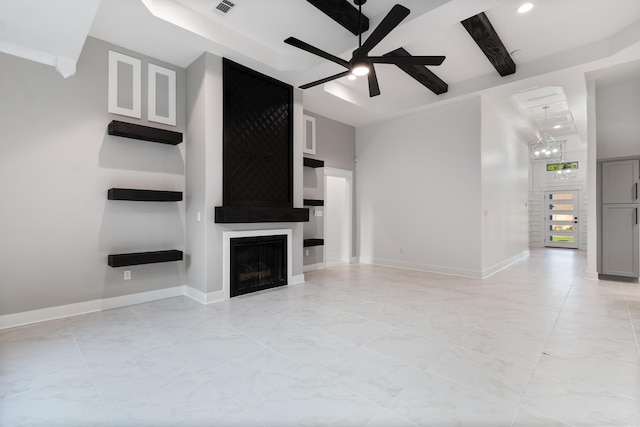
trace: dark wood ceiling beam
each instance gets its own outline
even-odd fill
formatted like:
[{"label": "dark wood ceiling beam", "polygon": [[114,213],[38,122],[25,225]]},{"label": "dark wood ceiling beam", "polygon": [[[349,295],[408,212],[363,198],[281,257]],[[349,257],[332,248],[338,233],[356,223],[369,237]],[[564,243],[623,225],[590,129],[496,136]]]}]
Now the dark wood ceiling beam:
[{"label": "dark wood ceiling beam", "polygon": [[461,23],[480,48],[487,58],[502,77],[515,73],[517,67],[485,13],[483,12],[479,14],[462,21]]},{"label": "dark wood ceiling beam", "polygon": [[[448,91],[448,85],[434,73],[423,65],[395,65],[437,95],[444,93]],[[384,55],[385,56],[411,56],[411,54],[403,48],[399,48]]]},{"label": "dark wood ceiling beam", "polygon": [[[353,6],[348,0],[307,0],[307,1],[355,35],[359,35],[359,14],[358,9]],[[362,20],[362,32],[366,32],[369,28],[369,20],[363,13]]]}]

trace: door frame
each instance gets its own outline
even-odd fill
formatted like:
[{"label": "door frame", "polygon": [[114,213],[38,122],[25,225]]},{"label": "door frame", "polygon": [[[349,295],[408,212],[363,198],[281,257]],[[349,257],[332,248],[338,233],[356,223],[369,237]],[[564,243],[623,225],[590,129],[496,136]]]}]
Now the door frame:
[{"label": "door frame", "polygon": [[[353,171],[329,167],[324,167],[324,196],[325,204],[323,224],[324,236],[326,240],[327,234],[327,216],[328,208],[327,187],[328,189],[327,180],[328,177],[344,178],[346,181],[346,188],[347,198],[346,209],[347,233],[347,245],[349,249],[348,258],[347,262],[353,262]],[[326,254],[327,250],[325,241],[324,254],[324,260],[326,263]]]}]

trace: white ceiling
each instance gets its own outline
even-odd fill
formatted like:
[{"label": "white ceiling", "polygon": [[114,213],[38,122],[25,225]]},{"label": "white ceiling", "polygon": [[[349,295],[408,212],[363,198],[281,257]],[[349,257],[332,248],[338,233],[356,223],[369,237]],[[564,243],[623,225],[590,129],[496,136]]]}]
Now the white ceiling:
[{"label": "white ceiling", "polygon": [[[535,9],[525,15],[515,12],[522,0],[369,0],[362,8],[370,20],[370,33],[396,2],[412,10],[409,16],[371,52],[379,55],[402,46],[415,55],[446,55],[446,61],[439,67],[428,67],[449,84],[448,94],[435,95],[393,65],[376,65],[382,95],[369,99],[366,78],[351,82],[343,78],[304,91],[304,107],[310,111],[356,126],[373,122],[494,88],[505,87],[513,94],[544,86],[564,88],[565,104],[577,133],[584,135],[586,131],[584,74],[640,58],[640,0],[532,0]],[[224,56],[296,86],[343,71],[342,67],[282,43],[286,37],[293,36],[348,61],[359,42],[356,37],[304,0],[231,0],[236,6],[225,16],[214,9],[220,0],[102,0],[93,14],[87,0],[56,0],[56,12],[52,13],[48,0],[1,0],[0,5],[0,50],[15,55],[17,46],[78,60],[78,48],[59,54],[59,46],[76,45],[89,35],[185,68],[205,51]],[[520,51],[512,56],[518,69],[513,76],[500,77],[459,22],[482,11],[486,13],[509,51]],[[3,49],[3,43],[10,43],[14,50]],[[57,31],[65,35],[54,41]],[[531,117],[531,124],[540,123],[535,117]]]}]

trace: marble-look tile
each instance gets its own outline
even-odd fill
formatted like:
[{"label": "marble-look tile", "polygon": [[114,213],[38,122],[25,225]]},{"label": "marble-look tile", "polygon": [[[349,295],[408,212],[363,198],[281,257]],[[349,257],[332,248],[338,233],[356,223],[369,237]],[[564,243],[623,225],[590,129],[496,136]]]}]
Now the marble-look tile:
[{"label": "marble-look tile", "polygon": [[67,380],[74,380],[88,377],[84,360],[72,337],[68,333],[68,336],[57,335],[53,338],[36,338],[32,341],[26,338],[7,341],[0,344],[0,398],[4,398],[39,388],[57,384]]},{"label": "marble-look tile", "polygon": [[299,382],[286,389],[272,395],[254,405],[249,406],[245,411],[267,427],[294,426],[352,426],[363,425],[378,412],[381,408],[367,400],[343,388],[328,381],[319,379],[309,379]]},{"label": "marble-look tile", "polygon": [[273,394],[289,387],[302,380],[312,376],[310,371],[278,354],[271,350],[267,349],[225,364],[205,373],[212,381],[218,387],[235,401],[244,406],[255,404]]},{"label": "marble-look tile", "polygon": [[112,426],[111,422],[104,408],[97,392],[90,378],[86,377],[70,378],[35,389],[31,391],[0,400],[0,425],[5,426],[35,426],[33,425],[66,427],[73,426]]},{"label": "marble-look tile", "polygon": [[413,316],[405,316],[405,321],[399,325],[400,329],[426,337],[446,340],[453,344],[458,342],[469,332],[471,328],[467,322],[464,323],[456,319],[440,314],[421,314]]},{"label": "marble-look tile", "polygon": [[517,405],[521,400],[527,385],[533,373],[533,368],[500,359],[481,353],[458,347],[453,347],[428,369],[429,371],[438,375],[455,381]]},{"label": "marble-look tile", "polygon": [[314,329],[319,329],[326,333],[343,339],[358,345],[362,345],[390,333],[394,330],[392,327],[378,323],[348,314],[344,313],[340,313],[330,320],[321,323]]},{"label": "marble-look tile", "polygon": [[416,427],[417,425],[407,420],[392,412],[387,409],[380,409],[363,427]]},{"label": "marble-look tile", "polygon": [[425,369],[429,368],[437,359],[449,349],[451,345],[449,340],[444,339],[428,338],[413,333],[396,330],[378,339],[368,343],[365,347],[389,357],[394,358],[420,368]]},{"label": "marble-look tile", "polygon": [[536,373],[529,385],[522,403],[524,408],[533,410],[570,425],[587,426],[607,426],[640,425],[640,400],[630,398],[579,382],[569,380]]},{"label": "marble-look tile", "polygon": [[197,374],[192,376],[178,379],[145,393],[129,393],[126,398],[122,398],[115,400],[105,400],[105,406],[114,426],[128,426],[199,425],[221,425],[222,421],[241,413],[241,408],[224,394],[203,375]]},{"label": "marble-look tile", "polygon": [[518,407],[475,390],[432,374],[426,373],[401,392],[387,408],[393,412],[421,426],[427,427],[466,426],[490,426],[495,427],[510,426]]},{"label": "marble-look tile", "polygon": [[479,329],[474,329],[467,334],[457,345],[461,347],[501,359],[532,368],[536,366],[542,354],[545,345],[545,341],[539,341],[526,337]]},{"label": "marble-look tile", "polygon": [[173,345],[183,356],[196,366],[202,370],[209,370],[219,365],[244,356],[261,351],[265,347],[254,340],[231,328],[220,327],[213,329],[203,329],[189,330],[185,331],[184,337]]},{"label": "marble-look tile", "polygon": [[[631,363],[614,360],[608,360],[595,354],[584,355],[579,358],[562,356],[553,354],[547,354],[542,357],[536,372],[543,375],[562,378],[599,387],[605,390],[635,398],[640,400],[640,353],[637,357],[635,363]],[[606,365],[606,369],[601,368]]]},{"label": "marble-look tile", "polygon": [[400,361],[363,348],[354,348],[344,352],[341,358],[318,372],[319,375],[341,385],[357,394],[383,406],[387,404],[407,386],[413,382],[417,376],[421,375],[423,371],[416,367]]},{"label": "marble-look tile", "polygon": [[524,408],[520,408],[513,423],[511,427],[570,427],[569,425],[556,420],[554,420],[546,416],[535,411],[529,410]]}]

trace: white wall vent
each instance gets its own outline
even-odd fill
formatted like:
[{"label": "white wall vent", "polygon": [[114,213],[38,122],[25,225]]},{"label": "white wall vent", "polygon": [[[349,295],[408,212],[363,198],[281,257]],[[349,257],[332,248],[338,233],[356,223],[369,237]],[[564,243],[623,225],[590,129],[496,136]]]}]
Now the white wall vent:
[{"label": "white wall vent", "polygon": [[235,5],[235,4],[227,0],[223,0],[216,6],[216,10],[217,10],[225,14],[229,12]]}]

